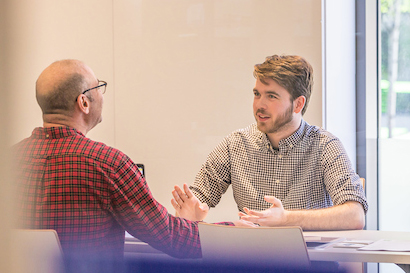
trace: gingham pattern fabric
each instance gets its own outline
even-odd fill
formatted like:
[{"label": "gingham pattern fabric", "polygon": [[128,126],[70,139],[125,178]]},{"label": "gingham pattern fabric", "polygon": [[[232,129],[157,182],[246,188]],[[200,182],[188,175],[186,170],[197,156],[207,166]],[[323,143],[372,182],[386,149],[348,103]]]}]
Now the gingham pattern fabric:
[{"label": "gingham pattern fabric", "polygon": [[31,137],[24,140],[15,146],[17,169],[19,215],[18,220],[19,226],[26,228],[45,229],[56,229],[64,252],[102,253],[111,257],[123,256],[125,230],[137,238],[175,257],[200,257],[201,253],[197,223],[171,216],[165,208],[154,199],[144,179],[131,159],[121,152],[98,142],[92,141],[75,129],[66,127],[56,127],[52,128],[35,128]]},{"label": "gingham pattern fabric", "polygon": [[352,168],[351,163],[339,139],[323,129],[309,125],[303,119],[301,125],[297,131],[287,138],[280,141],[278,150],[273,149],[266,135],[257,129],[256,123],[246,128],[235,131],[225,138],[209,155],[206,162],[202,166],[191,189],[200,200],[207,203],[211,207],[216,206],[227,189],[231,184],[239,212],[245,207],[255,210],[265,210],[272,205],[263,199],[265,195],[275,196],[281,200],[285,209],[291,210],[304,209],[319,209],[341,204],[350,200],[360,202],[367,213],[368,205],[359,177]]}]

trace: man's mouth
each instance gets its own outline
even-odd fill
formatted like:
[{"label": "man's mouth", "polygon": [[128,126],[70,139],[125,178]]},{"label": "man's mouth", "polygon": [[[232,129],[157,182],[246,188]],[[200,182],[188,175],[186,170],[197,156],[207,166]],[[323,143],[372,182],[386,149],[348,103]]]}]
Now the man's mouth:
[{"label": "man's mouth", "polygon": [[258,113],[256,114],[259,119],[259,120],[264,121],[270,118],[269,116],[261,113]]}]

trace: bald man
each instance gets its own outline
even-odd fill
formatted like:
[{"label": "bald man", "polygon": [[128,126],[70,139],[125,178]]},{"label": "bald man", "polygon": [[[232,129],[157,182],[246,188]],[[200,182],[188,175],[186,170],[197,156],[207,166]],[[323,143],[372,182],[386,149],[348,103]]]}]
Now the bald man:
[{"label": "bald man", "polygon": [[30,137],[15,145],[17,164],[18,199],[19,209],[18,222],[20,227],[36,229],[55,229],[60,239],[64,253],[90,254],[102,259],[117,259],[123,256],[125,231],[156,248],[174,257],[201,257],[197,223],[170,215],[165,208],[154,199],[144,178],[138,170],[137,165],[127,156],[118,150],[87,138],[86,134],[102,120],[102,107],[107,83],[98,79],[92,70],[82,62],[77,60],[62,60],[52,64],[41,73],[36,84],[36,98],[43,114],[43,127],[35,128]]}]

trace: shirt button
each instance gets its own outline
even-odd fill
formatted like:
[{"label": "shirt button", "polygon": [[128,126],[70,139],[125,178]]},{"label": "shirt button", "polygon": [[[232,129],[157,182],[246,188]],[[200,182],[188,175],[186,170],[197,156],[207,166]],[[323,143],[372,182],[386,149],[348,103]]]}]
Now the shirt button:
[{"label": "shirt button", "polygon": [[289,147],[292,148],[293,146],[293,144],[290,144]]},{"label": "shirt button", "polygon": [[278,179],[274,182],[279,183],[280,183],[280,180]]},{"label": "shirt button", "polygon": [[49,134],[46,134],[46,138],[49,138]]},{"label": "shirt button", "polygon": [[278,154],[279,159],[283,158],[282,157],[281,153],[279,156]]}]

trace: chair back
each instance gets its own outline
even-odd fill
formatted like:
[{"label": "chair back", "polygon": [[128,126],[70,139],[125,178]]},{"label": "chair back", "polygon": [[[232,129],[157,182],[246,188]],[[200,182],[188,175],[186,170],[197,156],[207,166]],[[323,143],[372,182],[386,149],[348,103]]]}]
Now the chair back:
[{"label": "chair back", "polygon": [[259,265],[279,267],[295,269],[305,269],[310,266],[310,262],[302,231],[300,227],[261,227],[257,228],[239,227],[202,223],[198,223],[203,258],[204,262],[238,265],[243,264],[247,266]]},{"label": "chair back", "polygon": [[365,178],[360,178],[361,183],[362,185],[364,191],[365,189]]},{"label": "chair back", "polygon": [[12,231],[12,246],[15,253],[15,257],[17,257],[16,265],[19,270],[16,272],[53,273],[55,272],[60,273],[64,271],[63,260],[63,254],[59,239],[56,231],[48,229],[17,229]]}]

